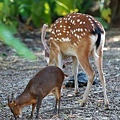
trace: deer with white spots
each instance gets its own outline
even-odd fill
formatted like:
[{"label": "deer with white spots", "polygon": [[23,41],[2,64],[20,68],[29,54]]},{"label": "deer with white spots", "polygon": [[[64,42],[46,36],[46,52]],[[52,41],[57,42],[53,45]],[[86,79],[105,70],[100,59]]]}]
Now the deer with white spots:
[{"label": "deer with white spots", "polygon": [[89,62],[89,57],[92,56],[94,57],[96,67],[97,67],[98,72],[100,80],[102,84],[104,95],[105,108],[107,109],[109,108],[108,105],[109,104],[106,92],[106,84],[104,74],[102,69],[103,49],[105,41],[105,31],[102,25],[96,20],[92,16],[85,14],[77,13],[73,13],[61,18],[57,19],[54,23],[50,34],[49,43],[49,47],[48,47],[46,42],[45,41],[45,37],[47,25],[45,23],[43,26],[41,37],[43,45],[48,56],[46,57],[49,57],[49,61],[48,65],[56,65],[62,68],[63,62],[62,62],[65,57],[68,56],[72,56],[73,62],[73,71],[75,82],[75,93],[79,92],[78,91],[78,84],[77,80],[78,68],[79,63],[87,75],[88,76],[88,80],[87,87],[84,93],[83,98],[81,105],[82,106],[84,106],[87,101],[88,95],[93,82],[94,78],[95,75]]}]

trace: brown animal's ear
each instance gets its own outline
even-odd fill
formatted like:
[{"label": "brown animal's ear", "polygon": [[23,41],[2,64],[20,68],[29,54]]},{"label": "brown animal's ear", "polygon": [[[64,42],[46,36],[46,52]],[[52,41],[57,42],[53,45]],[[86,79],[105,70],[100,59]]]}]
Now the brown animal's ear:
[{"label": "brown animal's ear", "polygon": [[9,104],[10,102],[10,94],[7,98],[8,102]]},{"label": "brown animal's ear", "polygon": [[11,94],[11,99],[14,100],[15,100],[14,93]]},{"label": "brown animal's ear", "polygon": [[13,94],[13,92],[10,99],[10,94],[7,98],[8,100],[8,104],[12,106],[15,106],[16,104],[16,100]]}]

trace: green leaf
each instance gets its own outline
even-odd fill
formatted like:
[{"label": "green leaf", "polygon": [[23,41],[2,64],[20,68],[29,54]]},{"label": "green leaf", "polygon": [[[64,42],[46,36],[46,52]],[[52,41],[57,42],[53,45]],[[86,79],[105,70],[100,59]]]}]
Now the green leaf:
[{"label": "green leaf", "polygon": [[31,9],[32,15],[32,19],[34,23],[36,26],[37,27],[38,27],[44,23],[46,23],[50,24],[52,20],[51,17],[51,12],[50,7],[47,1],[48,0],[42,0],[38,2],[34,2],[32,5]]},{"label": "green leaf", "polygon": [[1,24],[0,23],[1,28],[0,26],[0,39],[6,44],[14,48],[15,50],[16,48],[16,52],[17,51],[19,55],[23,56],[29,59],[36,59],[35,55],[24,45],[26,44],[23,44],[20,40],[20,39],[14,37],[7,27],[5,25]]},{"label": "green leaf", "polygon": [[61,15],[63,16],[68,14],[69,13],[79,11],[76,9],[75,2],[77,1],[71,0],[54,0],[56,3],[55,11],[58,15],[62,16]]},{"label": "green leaf", "polygon": [[[82,13],[86,13],[86,11],[90,8],[90,5],[92,4],[92,0],[88,0],[84,6],[84,7],[82,7],[82,10],[81,11]],[[83,6],[82,3],[81,6]]]}]

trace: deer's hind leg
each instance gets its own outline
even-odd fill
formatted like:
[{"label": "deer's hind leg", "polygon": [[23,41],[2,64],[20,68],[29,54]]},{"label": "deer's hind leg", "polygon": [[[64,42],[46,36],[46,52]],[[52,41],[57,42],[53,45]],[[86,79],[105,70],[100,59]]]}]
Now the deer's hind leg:
[{"label": "deer's hind leg", "polygon": [[82,103],[81,101],[81,106],[84,106],[87,101],[89,92],[91,87],[93,83],[94,75],[94,73],[91,66],[89,62],[88,55],[87,53],[86,55],[86,51],[82,51],[82,54],[78,54],[78,56],[77,54],[79,62],[81,66],[85,72],[88,78],[88,81],[86,89],[84,93]]},{"label": "deer's hind leg", "polygon": [[102,63],[103,55],[103,47],[101,46],[99,46],[98,50],[97,48],[97,53],[99,57],[97,57],[93,54],[95,62],[95,64],[97,68],[100,80],[102,84],[104,96],[105,108],[105,109],[109,109],[108,104],[109,104],[106,91],[106,83],[103,71],[103,66],[102,68],[103,61]]},{"label": "deer's hind leg", "polygon": [[[60,106],[61,94],[61,88],[60,87],[56,87],[54,91],[51,92],[54,94],[54,95],[56,99],[54,113],[58,112],[57,113],[58,115],[60,110]],[[57,110],[57,106],[58,104],[58,108]]]}]

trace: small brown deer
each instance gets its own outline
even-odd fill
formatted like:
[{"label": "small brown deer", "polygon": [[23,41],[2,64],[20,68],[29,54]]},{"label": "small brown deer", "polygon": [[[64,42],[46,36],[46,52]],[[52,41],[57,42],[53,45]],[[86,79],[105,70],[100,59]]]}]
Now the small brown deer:
[{"label": "small brown deer", "polygon": [[[55,66],[48,66],[40,71],[30,80],[25,89],[22,93],[21,95],[16,98],[13,97],[13,94],[11,98],[8,97],[8,105],[16,120],[21,113],[22,108],[25,106],[30,105],[32,104],[31,119],[33,116],[33,114],[35,106],[37,111],[36,118],[38,118],[39,110],[41,103],[43,98],[49,94],[51,92],[55,95],[56,99],[55,108],[54,112],[58,112],[59,115],[60,106],[61,92],[61,87],[64,80],[64,77],[65,75],[61,69]],[[58,110],[57,107],[57,103],[58,105]]]},{"label": "small brown deer", "polygon": [[41,37],[43,45],[45,49],[45,53],[47,53],[47,59],[49,55],[49,63],[47,64],[51,65],[53,64],[59,66],[61,69],[62,67],[62,60],[67,56],[72,56],[73,62],[73,71],[75,82],[75,93],[79,92],[78,91],[78,84],[77,80],[78,68],[79,63],[83,69],[86,73],[88,77],[88,81],[86,90],[85,91],[83,96],[83,100],[81,104],[81,106],[84,106],[88,98],[88,95],[93,82],[94,76],[95,76],[93,71],[89,62],[89,57],[92,56],[94,57],[95,63],[96,66],[99,74],[100,80],[102,84],[104,95],[104,100],[106,109],[108,109],[108,104],[109,104],[106,92],[106,84],[105,79],[102,68],[103,49],[105,41],[105,31],[102,25],[96,19],[91,16],[86,14],[76,13],[72,13],[62,18],[57,19],[54,23],[52,27],[51,34],[50,32],[49,44],[50,48],[45,41],[45,35],[47,26],[45,23],[43,26]]}]

